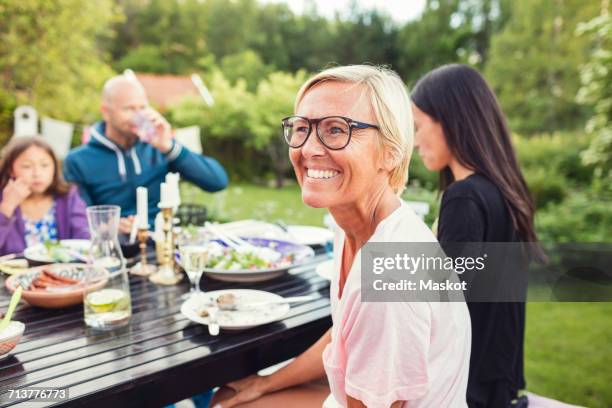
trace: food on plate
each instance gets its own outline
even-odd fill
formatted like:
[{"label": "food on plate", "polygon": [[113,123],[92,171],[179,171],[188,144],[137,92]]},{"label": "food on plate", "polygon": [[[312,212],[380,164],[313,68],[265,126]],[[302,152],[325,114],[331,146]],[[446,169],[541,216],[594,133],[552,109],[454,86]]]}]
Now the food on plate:
[{"label": "food on plate", "polygon": [[81,283],[80,281],[67,277],[59,275],[53,272],[49,269],[45,268],[36,277],[32,279],[30,286],[26,289],[31,291],[50,290],[71,286],[77,285]]},{"label": "food on plate", "polygon": [[84,261],[88,255],[88,248],[87,241],[77,240],[58,241],[52,240],[47,240],[42,244],[28,247],[24,252],[25,257],[40,262],[50,262],[65,263],[77,260]]},{"label": "food on plate", "polygon": [[209,258],[206,267],[215,270],[246,270],[273,269],[291,266],[295,259],[295,254],[290,254],[284,255],[271,248],[257,247],[250,250],[239,250],[232,248],[223,246],[217,242],[212,242],[208,244]]},{"label": "food on plate", "polygon": [[221,309],[228,308],[233,306],[236,304],[237,298],[234,294],[230,292],[231,293],[226,293],[221,295],[217,297],[216,301],[218,305]]}]

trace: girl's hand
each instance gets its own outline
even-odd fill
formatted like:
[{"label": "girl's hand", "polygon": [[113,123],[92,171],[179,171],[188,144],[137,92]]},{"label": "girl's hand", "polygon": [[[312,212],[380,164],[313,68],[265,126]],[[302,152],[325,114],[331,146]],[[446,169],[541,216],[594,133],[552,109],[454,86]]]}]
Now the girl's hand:
[{"label": "girl's hand", "polygon": [[0,204],[0,210],[8,217],[12,216],[16,208],[26,199],[30,196],[31,192],[29,185],[21,179],[10,179],[4,189],[2,196],[3,196],[2,201]]},{"label": "girl's hand", "polygon": [[[212,400],[210,405],[214,408],[230,408],[240,404],[256,400],[265,394],[264,382],[266,377],[261,377],[257,375],[253,375],[234,382],[229,383],[221,388],[215,395]],[[228,389],[234,390],[235,394],[227,399]]]}]

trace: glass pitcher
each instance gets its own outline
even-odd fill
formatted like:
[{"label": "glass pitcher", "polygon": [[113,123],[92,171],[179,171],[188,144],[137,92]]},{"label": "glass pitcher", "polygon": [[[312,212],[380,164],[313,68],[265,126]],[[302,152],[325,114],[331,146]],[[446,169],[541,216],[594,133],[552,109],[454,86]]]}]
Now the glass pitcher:
[{"label": "glass pitcher", "polygon": [[84,313],[85,323],[92,328],[104,330],[110,330],[127,325],[131,316],[131,303],[129,285],[129,280],[125,266],[125,262],[118,239],[118,231],[120,215],[120,207],[111,205],[89,206],[86,210],[91,238],[91,246],[89,256],[89,262],[92,266],[86,274],[86,289],[84,295]]}]

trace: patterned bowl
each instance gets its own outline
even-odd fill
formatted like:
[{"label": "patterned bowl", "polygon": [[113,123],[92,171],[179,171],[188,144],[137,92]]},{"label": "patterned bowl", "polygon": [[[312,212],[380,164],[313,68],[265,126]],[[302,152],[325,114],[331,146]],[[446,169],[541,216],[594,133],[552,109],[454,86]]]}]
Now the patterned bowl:
[{"label": "patterned bowl", "polygon": [[[93,268],[96,275],[94,281],[89,285],[88,290],[94,290],[102,288],[106,283],[108,279],[109,273],[106,269],[90,265],[89,264],[54,264],[36,267],[15,275],[10,276],[6,281],[5,285],[9,291],[14,292],[17,286],[23,287],[22,297],[29,305],[45,308],[62,308],[72,306],[79,304],[83,301],[85,273]],[[32,282],[44,269],[48,269],[57,275],[74,279],[80,282],[71,286],[63,287],[51,290],[30,290],[30,286]]]},{"label": "patterned bowl", "polygon": [[10,351],[13,349],[20,340],[23,334],[25,327],[23,323],[16,321],[12,321],[7,328],[0,333],[0,360],[8,356]]}]

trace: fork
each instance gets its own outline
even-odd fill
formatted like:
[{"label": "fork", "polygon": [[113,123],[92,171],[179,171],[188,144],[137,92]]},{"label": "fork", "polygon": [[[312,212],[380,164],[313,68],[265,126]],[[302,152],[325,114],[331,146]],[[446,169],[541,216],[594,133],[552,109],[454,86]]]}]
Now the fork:
[{"label": "fork", "polygon": [[239,251],[245,251],[247,250],[252,252],[257,250],[258,248],[245,241],[238,237],[232,235],[232,234],[222,231],[211,223],[206,221],[205,227],[222,241],[231,247]]}]

